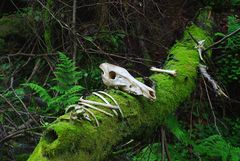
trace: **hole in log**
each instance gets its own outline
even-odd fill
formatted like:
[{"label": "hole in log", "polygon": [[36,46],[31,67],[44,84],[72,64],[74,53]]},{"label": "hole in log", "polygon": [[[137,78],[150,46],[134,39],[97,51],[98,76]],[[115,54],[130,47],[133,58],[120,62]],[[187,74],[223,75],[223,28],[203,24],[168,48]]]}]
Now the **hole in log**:
[{"label": "hole in log", "polygon": [[58,139],[58,136],[55,130],[53,129],[49,129],[49,131],[48,129],[43,137],[47,142],[51,143]]}]

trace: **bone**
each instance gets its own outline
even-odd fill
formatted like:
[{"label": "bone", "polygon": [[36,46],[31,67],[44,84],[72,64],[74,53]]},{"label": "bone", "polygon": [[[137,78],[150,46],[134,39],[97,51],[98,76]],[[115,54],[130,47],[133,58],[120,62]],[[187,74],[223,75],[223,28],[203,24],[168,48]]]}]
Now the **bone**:
[{"label": "bone", "polygon": [[176,70],[167,70],[154,67],[151,67],[150,70],[156,72],[165,73],[169,74],[173,76],[177,76],[177,74]]},{"label": "bone", "polygon": [[219,95],[221,95],[227,98],[229,97],[223,92],[223,91],[214,79],[208,74],[207,70],[207,66],[200,64],[199,63],[199,68],[200,72],[203,76],[205,78],[209,81],[213,88],[215,92]]},{"label": "bone", "polygon": [[112,117],[114,117],[114,115],[101,109],[94,106],[90,104],[82,102],[79,102],[79,104],[83,105],[92,109],[100,112]]},{"label": "bone", "polygon": [[99,102],[97,102],[89,100],[84,100],[81,96],[79,100],[81,102],[82,102],[93,105],[97,105],[110,108],[111,109],[118,109],[118,107],[116,106],[112,106],[114,105]]},{"label": "bone", "polygon": [[205,40],[200,40],[202,41],[198,41],[198,45],[195,46],[195,48],[197,48],[199,55],[200,61],[201,59],[204,63],[204,60],[202,56],[202,52],[204,49],[204,44]]},{"label": "bone", "polygon": [[84,109],[89,113],[90,113],[95,120],[97,126],[99,127],[99,123],[95,115],[93,114],[95,113],[93,113],[88,109],[84,107],[82,108]]},{"label": "bone", "polygon": [[97,92],[105,95],[109,97],[115,104],[119,109],[120,115],[121,113],[122,118],[124,118],[123,112],[122,112],[121,108],[115,99],[109,94],[103,91],[99,91]]},{"label": "bone", "polygon": [[107,63],[103,63],[99,66],[102,71],[103,71],[102,78],[104,84],[109,87],[114,87],[114,88],[123,90],[123,91],[137,95],[142,95],[147,98],[151,100],[152,100],[156,99],[155,90],[154,90],[146,85],[135,79],[127,70],[123,68],[112,64]]},{"label": "bone", "polygon": [[[84,111],[88,112],[94,119],[96,123],[97,126],[99,126],[99,123],[95,115],[93,114],[95,113],[93,113],[88,109],[83,106],[77,104],[71,105],[66,108],[65,113],[66,113],[72,108],[76,111],[71,114],[77,113],[75,114],[81,113],[85,113]],[[91,121],[91,119],[86,117],[86,115],[83,117],[89,121]],[[72,119],[78,119],[78,117],[76,116],[70,116],[74,118]]]},{"label": "bone", "polygon": [[[105,102],[106,104],[111,105],[102,95],[96,92],[93,92],[93,94],[97,96]],[[113,108],[112,110],[117,117],[118,115],[118,114]],[[116,107],[117,107],[117,106],[116,105]]]}]

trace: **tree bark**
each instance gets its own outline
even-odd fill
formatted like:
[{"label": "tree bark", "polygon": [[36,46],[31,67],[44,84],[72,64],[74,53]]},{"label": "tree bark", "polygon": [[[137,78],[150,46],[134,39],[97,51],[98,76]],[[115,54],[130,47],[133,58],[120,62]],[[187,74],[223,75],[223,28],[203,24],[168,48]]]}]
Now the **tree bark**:
[{"label": "tree bark", "polygon": [[[208,9],[203,11],[202,11],[198,18],[203,25],[201,27],[207,26],[207,31],[194,24],[187,27],[182,39],[173,46],[169,53],[169,60],[166,62],[165,69],[177,70],[177,76],[175,77],[163,74],[155,74],[151,75],[150,79],[155,81],[156,85],[156,93],[157,99],[154,101],[150,101],[140,96],[134,96],[118,90],[110,90],[106,92],[116,99],[123,111],[125,118],[121,120],[117,118],[109,117],[96,111],[95,114],[99,120],[100,126],[96,127],[89,122],[85,121],[78,122],[69,120],[69,115],[67,114],[60,117],[46,129],[39,143],[31,156],[30,155],[29,161],[97,161],[106,159],[111,154],[114,147],[128,141],[129,139],[133,138],[134,140],[143,139],[149,137],[154,133],[155,129],[161,125],[166,117],[175,111],[177,107],[187,99],[188,99],[195,87],[197,75],[197,70],[199,63],[199,58],[197,49],[195,47],[195,43],[187,32],[190,32],[196,40],[206,40],[205,45],[211,45],[212,39],[209,35],[209,29],[211,29],[211,22],[208,18]],[[94,96],[90,96],[86,99],[97,101],[102,101]]]}]

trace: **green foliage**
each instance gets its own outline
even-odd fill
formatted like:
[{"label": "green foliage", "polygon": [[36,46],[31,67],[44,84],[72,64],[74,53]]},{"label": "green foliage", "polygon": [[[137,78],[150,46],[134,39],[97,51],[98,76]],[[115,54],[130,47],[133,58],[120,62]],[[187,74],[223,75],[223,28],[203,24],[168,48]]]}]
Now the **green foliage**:
[{"label": "green foliage", "polygon": [[190,144],[191,141],[190,140],[188,135],[186,131],[183,130],[183,129],[177,120],[174,116],[170,116],[170,118],[169,116],[166,122],[166,125],[167,127],[176,138],[185,144]]},{"label": "green foliage", "polygon": [[217,135],[213,135],[209,137],[200,141],[200,143],[194,147],[194,151],[198,152],[201,155],[206,155],[210,157],[222,158],[220,159],[223,161],[239,161],[240,159],[240,148],[234,147],[224,140],[221,136]]},{"label": "green foliage", "polygon": [[137,154],[137,155],[133,157],[133,161],[160,161],[161,159],[161,144],[158,143],[154,143],[149,145],[148,146],[141,150],[141,152]]},{"label": "green foliage", "polygon": [[235,119],[233,119],[225,118],[224,121],[228,126],[228,134],[227,132],[225,136],[229,142],[234,146],[240,147],[240,143],[239,139],[240,133],[240,120],[239,118]]},{"label": "green foliage", "polygon": [[26,86],[30,88],[35,91],[48,106],[46,111],[52,110],[53,111],[57,111],[55,112],[61,111],[67,106],[73,104],[77,102],[80,96],[83,87],[77,84],[81,78],[80,76],[80,72],[76,72],[77,68],[75,67],[73,62],[63,53],[59,52],[59,65],[58,63],[55,72],[54,70],[55,77],[53,80],[55,85],[50,88],[50,90],[48,90],[41,86],[35,83],[29,83],[23,84]]},{"label": "green foliage", "polygon": [[40,97],[41,97],[43,101],[48,102],[50,102],[51,98],[51,97],[46,89],[39,85],[35,83],[26,83],[28,84],[23,84],[29,87],[37,93],[38,93]]},{"label": "green foliage", "polygon": [[57,84],[56,86],[52,87],[52,89],[57,91],[58,92],[62,94],[63,93],[69,90],[79,81],[81,77],[81,73],[76,71],[77,67],[75,67],[73,63],[67,56],[62,53],[59,53],[59,59],[60,63],[58,64],[57,65],[55,72],[54,71],[55,77],[54,81],[55,80]]},{"label": "green foliage", "polygon": [[39,22],[43,20],[43,11],[42,11],[39,9],[38,8],[26,7],[27,8],[22,8],[17,11],[16,10],[16,15],[23,17],[27,17],[30,22],[33,20],[36,22]]},{"label": "green foliage", "polygon": [[[206,133],[203,138],[196,137],[195,138],[193,134],[190,140],[189,134],[182,128],[180,124],[175,117],[171,116],[166,120],[166,126],[178,141],[176,141],[172,144],[169,144],[169,150],[172,160],[177,161],[184,161],[189,160],[190,153],[188,150],[190,145],[192,148],[192,153],[196,159],[200,157],[203,160],[220,161],[218,160],[227,161],[240,161],[240,147],[234,147],[228,140],[234,137],[235,142],[239,142],[240,120],[239,122],[231,120],[230,122],[235,125],[234,129],[229,138],[225,138],[219,135],[213,134],[209,134],[212,132],[207,132],[207,128],[202,131]],[[134,161],[142,160],[143,161],[152,160],[161,161],[161,143],[155,143],[147,146],[142,150],[135,156],[133,158]],[[165,160],[167,160],[166,158],[165,156]]]},{"label": "green foliage", "polygon": [[232,7],[236,7],[240,5],[240,0],[226,0],[228,1],[224,0],[203,0],[204,3],[208,5],[215,7],[213,8],[218,8],[222,9],[220,8]]},{"label": "green foliage", "polygon": [[99,67],[98,68],[99,61],[98,64],[91,64],[91,66],[90,67],[86,69],[82,69],[81,72],[81,78],[82,76],[81,84],[85,84],[86,86],[86,90],[89,91],[95,91],[101,89],[102,87],[106,87],[103,84],[101,76],[101,71]]},{"label": "green foliage", "polygon": [[[238,33],[234,35],[229,38],[228,38],[226,46],[226,48],[231,50],[232,51],[237,51],[240,46],[240,33]],[[227,34],[229,34],[240,28],[240,22],[238,18],[238,16],[234,15],[230,16],[228,16],[228,29]]]},{"label": "green foliage", "polygon": [[240,0],[230,0],[231,4],[231,5],[235,6],[239,6],[240,4]]},{"label": "green foliage", "polygon": [[105,29],[104,29],[98,33],[94,35],[88,35],[84,36],[84,39],[92,43],[95,43],[100,45],[105,51],[112,52],[121,52],[125,50],[124,45],[124,38],[126,35],[127,34],[122,31],[118,31],[112,32]]},{"label": "green foliage", "polygon": [[[240,75],[240,55],[239,51],[240,43],[240,33],[237,33],[229,38],[225,44],[222,44],[223,51],[222,52],[222,57],[216,62],[218,69],[217,74],[219,78],[224,84],[228,84],[233,82],[235,81],[239,81]],[[236,29],[240,28],[240,21],[239,21],[237,16],[228,16],[228,30],[227,34],[229,34],[236,30]],[[219,33],[216,35],[220,35]],[[225,36],[224,34],[221,35]]]}]

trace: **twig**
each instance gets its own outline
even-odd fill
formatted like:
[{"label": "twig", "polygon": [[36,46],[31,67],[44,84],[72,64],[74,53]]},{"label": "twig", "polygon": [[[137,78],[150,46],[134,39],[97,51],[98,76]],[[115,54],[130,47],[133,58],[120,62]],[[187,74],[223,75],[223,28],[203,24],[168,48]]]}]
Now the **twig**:
[{"label": "twig", "polygon": [[164,134],[164,144],[165,150],[167,157],[168,161],[171,161],[171,157],[168,149],[168,146],[166,136],[165,131],[163,128]]},{"label": "twig", "polygon": [[161,129],[161,148],[162,150],[161,155],[162,153],[161,157],[161,161],[164,161],[165,159],[165,146],[164,144],[165,140],[164,142],[165,136],[164,137],[165,133],[165,132],[162,126]]},{"label": "twig", "polygon": [[221,134],[218,128],[217,123],[217,119],[213,109],[212,103],[209,95],[206,83],[204,78],[203,76],[203,80],[207,95],[207,96],[209,103],[212,113],[214,120],[214,125],[216,129],[216,131],[217,131],[220,136]]},{"label": "twig", "polygon": [[198,41],[196,40],[190,32],[188,32],[188,33],[192,39],[195,43],[197,45],[199,45]]},{"label": "twig", "polygon": [[73,39],[73,61],[76,65],[76,59],[77,47],[76,32],[76,9],[77,3],[76,5],[77,1],[78,0],[73,0],[73,11],[72,15],[73,13],[72,18],[72,25]]},{"label": "twig", "polygon": [[205,52],[219,44],[227,39],[232,36],[238,33],[239,31],[240,33],[240,28],[237,29],[231,33],[227,35],[221,39],[211,45],[206,48],[203,52]]},{"label": "twig", "polygon": [[28,83],[32,78],[37,71],[40,65],[41,59],[38,59],[35,65],[31,74],[27,80],[26,83]]},{"label": "twig", "polygon": [[9,105],[19,117],[23,122],[24,123],[25,122],[21,115],[16,109],[13,105],[4,95],[0,94],[0,97],[8,103],[6,104],[10,104]]},{"label": "twig", "polygon": [[11,77],[10,89],[12,90],[14,94],[18,99],[19,101],[23,106],[25,110],[33,121],[38,125],[40,124],[36,121],[36,120],[28,110],[28,109],[22,100],[17,94],[15,91],[15,89],[13,87],[13,83],[14,77]]},{"label": "twig", "polygon": [[50,53],[46,54],[48,53],[44,54],[36,54],[26,53],[16,52],[18,53],[10,54],[9,54],[4,57],[10,57],[21,56],[36,57],[40,57],[51,56],[55,56],[60,54],[56,53]]},{"label": "twig", "polygon": [[40,127],[37,127],[25,129],[16,130],[16,131],[3,138],[0,140],[0,144],[1,144],[9,140],[17,135],[22,134],[20,133],[28,132],[28,131],[37,129],[42,128],[42,126],[38,126]]},{"label": "twig", "polygon": [[207,73],[207,67],[204,65],[200,64],[199,67],[200,72],[204,78],[206,78],[211,84],[216,94],[221,96],[221,95],[226,97],[227,99],[228,97],[222,90],[219,86],[214,79],[210,78],[212,77]]}]

